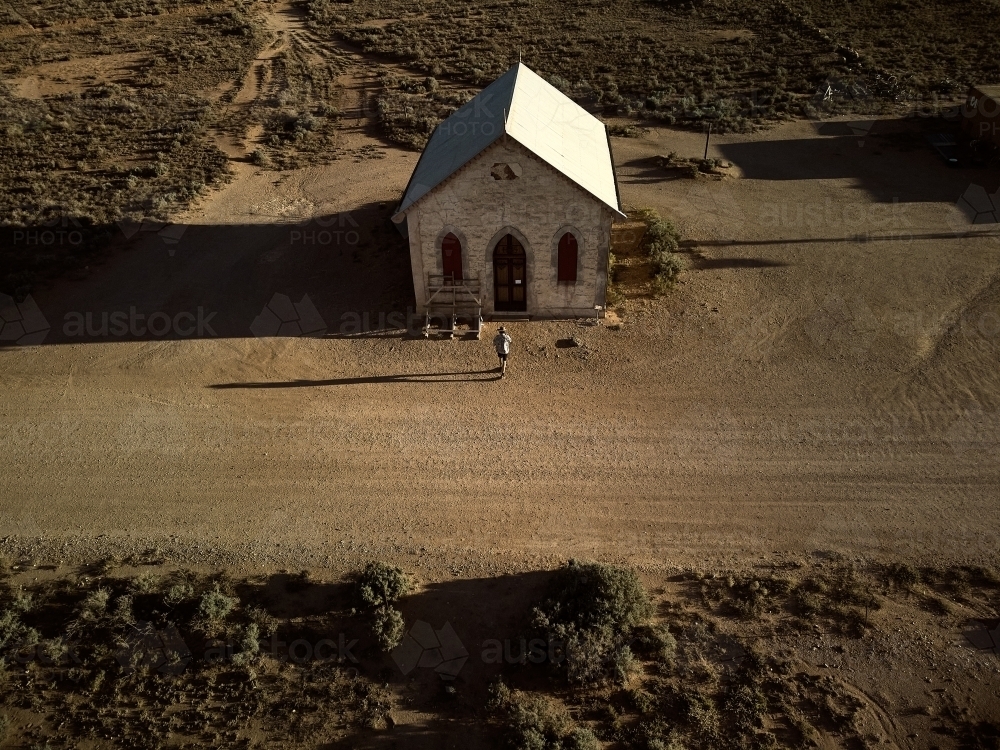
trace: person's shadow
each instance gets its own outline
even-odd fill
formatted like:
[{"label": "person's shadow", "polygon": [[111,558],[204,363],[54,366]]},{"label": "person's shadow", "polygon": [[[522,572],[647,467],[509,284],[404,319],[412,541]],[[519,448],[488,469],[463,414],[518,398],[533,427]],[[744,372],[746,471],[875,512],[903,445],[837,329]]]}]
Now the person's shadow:
[{"label": "person's shadow", "polygon": [[[304,379],[288,381],[220,383],[207,386],[213,389],[257,389],[338,386],[369,384],[398,383],[484,382],[499,380],[501,376],[498,367],[486,370],[455,372],[429,373],[418,373],[311,380]],[[490,377],[467,377],[469,376],[492,376]]]}]

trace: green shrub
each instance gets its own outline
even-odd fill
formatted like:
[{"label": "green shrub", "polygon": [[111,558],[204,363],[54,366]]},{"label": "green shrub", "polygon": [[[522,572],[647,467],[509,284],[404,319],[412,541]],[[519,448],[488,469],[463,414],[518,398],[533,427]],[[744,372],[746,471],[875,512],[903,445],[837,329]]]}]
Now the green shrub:
[{"label": "green shrub", "polygon": [[129,595],[124,595],[117,598],[115,602],[113,617],[114,621],[119,625],[132,625],[136,622],[133,610],[133,598]]},{"label": "green shrub", "polygon": [[617,258],[613,252],[609,252],[608,261],[608,277],[605,302],[608,308],[619,305],[626,299],[617,285],[620,267]]},{"label": "green shrub", "polygon": [[251,163],[260,168],[269,168],[272,164],[271,160],[267,152],[263,149],[258,147],[249,156]]},{"label": "green shrub", "polygon": [[167,590],[164,596],[164,602],[170,607],[174,607],[183,602],[192,599],[195,595],[195,591],[192,585],[185,582],[172,584]]},{"label": "green shrub", "polygon": [[637,665],[636,661],[629,646],[625,646],[615,651],[613,659],[613,668],[614,676],[617,682],[623,684],[628,682]]},{"label": "green shrub", "polygon": [[892,584],[909,590],[919,582],[920,578],[919,573],[912,567],[905,563],[894,563],[887,566],[885,570],[886,577]]},{"label": "green shrub", "polygon": [[276,632],[278,625],[278,620],[265,609],[257,607],[251,607],[246,610],[246,615],[250,622],[257,627],[259,632],[265,636],[269,636]]},{"label": "green shrub", "polygon": [[[646,223],[646,230],[642,240],[646,252],[654,268],[654,293],[663,294],[672,287],[680,273],[686,269],[686,263],[675,253],[679,249],[680,235],[671,221],[662,219],[656,211],[650,208],[642,208],[634,213],[634,217]],[[698,168],[694,166],[696,173]]]},{"label": "green shrub", "polygon": [[606,294],[606,304],[609,309],[620,305],[624,302],[626,298],[624,295],[616,285],[609,285]]},{"label": "green shrub", "polygon": [[640,208],[631,217],[643,221],[646,225],[646,231],[643,237],[643,242],[650,257],[655,257],[660,253],[676,251],[679,247],[680,235],[671,221],[662,219],[653,208]]},{"label": "green shrub", "polygon": [[147,572],[138,576],[131,581],[130,588],[134,593],[141,594],[147,594],[156,591],[159,585],[159,578],[151,573]]},{"label": "green shrub", "polygon": [[792,590],[790,601],[800,616],[810,618],[818,616],[826,617],[842,632],[858,637],[864,634],[867,627],[867,612],[880,609],[880,602],[870,591],[867,583],[860,578],[852,566],[844,565],[817,572],[805,578]]},{"label": "green shrub", "polygon": [[0,613],[0,649],[4,649],[9,645],[13,645],[22,632],[23,626],[17,613],[11,609],[7,609]]},{"label": "green shrub", "polygon": [[652,606],[634,570],[608,564],[570,560],[565,567],[556,572],[550,587],[549,597],[539,612],[548,620],[573,624],[583,629],[609,627],[622,632],[629,631],[649,618],[652,612]]},{"label": "green shrub", "polygon": [[391,607],[385,606],[378,608],[374,611],[371,625],[373,633],[382,651],[390,651],[400,643],[405,633],[405,623],[402,613]]},{"label": "green shrub", "polygon": [[743,684],[735,686],[726,697],[722,706],[733,723],[735,731],[741,735],[752,735],[754,731],[763,727],[764,716],[767,712],[767,699],[756,685]]},{"label": "green shrub", "polygon": [[710,742],[718,738],[720,727],[720,716],[716,705],[712,697],[701,690],[697,689],[684,691],[680,695],[681,715],[684,721],[695,734]]},{"label": "green shrub", "polygon": [[195,628],[211,636],[216,634],[220,631],[225,620],[232,611],[239,606],[238,598],[228,596],[222,593],[217,585],[213,590],[203,594],[199,601],[193,624]]},{"label": "green shrub", "polygon": [[239,603],[238,599],[224,595],[217,586],[215,589],[204,594],[200,599],[197,612],[199,617],[205,620],[212,621],[220,621],[226,618],[229,614]]},{"label": "green shrub", "polygon": [[95,621],[101,618],[106,612],[110,595],[110,590],[102,587],[88,593],[78,608],[79,617],[83,620],[88,621]]},{"label": "green shrub", "polygon": [[635,633],[638,639],[638,645],[644,652],[649,653],[659,660],[668,665],[672,663],[676,655],[677,645],[676,639],[665,624],[655,624],[637,628]]},{"label": "green shrub", "polygon": [[70,647],[64,638],[59,637],[54,639],[41,640],[38,645],[38,653],[46,663],[61,665],[68,663],[71,652]]},{"label": "green shrub", "polygon": [[566,675],[571,682],[586,683],[600,682],[612,677],[621,680],[626,676],[632,657],[627,644],[637,626],[644,624],[652,612],[652,606],[634,571],[616,566],[597,563],[583,563],[572,560],[554,575],[547,598],[534,611],[534,625],[545,633],[550,643],[563,643],[566,655]]},{"label": "green shrub", "polygon": [[260,631],[256,623],[251,623],[239,631],[236,641],[236,652],[233,657],[233,663],[239,665],[247,665],[257,658],[260,652]]},{"label": "green shrub", "polygon": [[412,589],[412,583],[408,576],[400,569],[396,567],[392,567],[380,562],[369,562],[361,572],[356,576],[355,585],[355,591],[360,601],[367,607],[374,609],[392,604]]},{"label": "green shrub", "polygon": [[34,597],[30,592],[18,591],[14,596],[12,602],[12,607],[15,611],[23,614],[31,612],[34,606]]},{"label": "green shrub", "polygon": [[105,557],[93,565],[93,573],[97,576],[105,576],[112,572],[117,567],[121,564],[119,560],[113,557]]},{"label": "green shrub", "polygon": [[400,643],[405,632],[405,625],[403,615],[391,605],[412,589],[412,581],[401,569],[378,562],[370,562],[354,577],[355,595],[363,607],[371,612],[371,629],[381,649],[389,651]]}]

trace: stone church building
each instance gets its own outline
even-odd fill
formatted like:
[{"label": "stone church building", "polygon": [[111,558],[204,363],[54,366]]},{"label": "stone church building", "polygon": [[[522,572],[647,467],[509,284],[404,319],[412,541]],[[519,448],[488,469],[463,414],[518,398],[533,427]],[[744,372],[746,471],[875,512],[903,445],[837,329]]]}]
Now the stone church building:
[{"label": "stone church building", "polygon": [[393,219],[408,238],[417,310],[431,318],[454,322],[460,317],[473,320],[477,329],[481,319],[601,317],[604,311],[612,221],[626,217],[621,209],[608,135],[604,124],[519,62],[436,128],[425,147]]}]

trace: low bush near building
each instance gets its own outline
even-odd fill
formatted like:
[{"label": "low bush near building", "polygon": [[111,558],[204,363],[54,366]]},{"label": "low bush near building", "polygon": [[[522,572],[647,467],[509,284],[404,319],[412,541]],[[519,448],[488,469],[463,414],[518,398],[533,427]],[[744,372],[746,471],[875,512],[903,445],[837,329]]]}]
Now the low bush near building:
[{"label": "low bush near building", "polygon": [[654,270],[654,291],[661,294],[672,287],[681,272],[686,269],[686,263],[677,253],[680,241],[680,234],[671,221],[661,218],[654,209],[644,208],[634,212],[634,217],[646,223],[646,230],[643,240],[643,244]]}]

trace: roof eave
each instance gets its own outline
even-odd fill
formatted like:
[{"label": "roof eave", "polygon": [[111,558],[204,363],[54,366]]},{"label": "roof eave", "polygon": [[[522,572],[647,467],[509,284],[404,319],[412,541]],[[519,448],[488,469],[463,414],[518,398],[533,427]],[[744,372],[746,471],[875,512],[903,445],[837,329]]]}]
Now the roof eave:
[{"label": "roof eave", "polygon": [[610,140],[610,134],[606,125],[604,126],[609,155],[611,161],[612,173],[618,206],[611,209],[617,214],[620,219],[628,219],[627,215],[620,209],[622,205],[619,186],[617,178],[617,173],[615,166],[612,144]]}]

